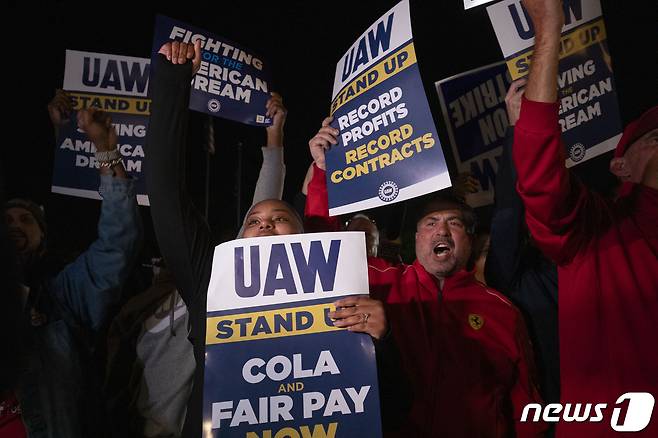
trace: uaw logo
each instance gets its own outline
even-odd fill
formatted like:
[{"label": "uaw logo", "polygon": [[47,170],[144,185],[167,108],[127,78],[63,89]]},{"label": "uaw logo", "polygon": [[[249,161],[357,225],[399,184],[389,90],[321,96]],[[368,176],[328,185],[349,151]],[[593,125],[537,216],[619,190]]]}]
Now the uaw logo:
[{"label": "uaw logo", "polygon": [[577,144],[572,145],[569,151],[570,157],[574,162],[578,162],[582,160],[585,156],[586,154],[586,150],[584,146],[580,143],[575,143]]},{"label": "uaw logo", "polygon": [[216,99],[210,99],[207,104],[207,108],[212,112],[216,113],[217,112],[221,109],[221,105],[219,101]]},{"label": "uaw logo", "polygon": [[391,202],[397,197],[399,193],[399,189],[396,183],[392,181],[386,181],[380,186],[378,191],[378,195],[381,200],[385,202]]},{"label": "uaw logo", "polygon": [[655,402],[653,395],[647,392],[629,392],[622,395],[617,399],[609,416],[608,403],[552,403],[545,406],[535,403],[528,404],[523,409],[520,422],[536,422],[540,421],[549,422],[588,422],[599,423],[609,418],[610,427],[617,432],[638,432],[644,430],[650,422]]}]

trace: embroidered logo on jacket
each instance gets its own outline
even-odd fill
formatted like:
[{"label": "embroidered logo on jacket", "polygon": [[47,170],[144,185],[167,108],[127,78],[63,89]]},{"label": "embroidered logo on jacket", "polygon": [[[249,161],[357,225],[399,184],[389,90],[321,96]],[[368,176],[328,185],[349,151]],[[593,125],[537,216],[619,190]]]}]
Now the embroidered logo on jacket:
[{"label": "embroidered logo on jacket", "polygon": [[477,314],[469,314],[468,319],[469,324],[474,330],[478,330],[482,328],[484,324],[484,318],[481,316]]}]

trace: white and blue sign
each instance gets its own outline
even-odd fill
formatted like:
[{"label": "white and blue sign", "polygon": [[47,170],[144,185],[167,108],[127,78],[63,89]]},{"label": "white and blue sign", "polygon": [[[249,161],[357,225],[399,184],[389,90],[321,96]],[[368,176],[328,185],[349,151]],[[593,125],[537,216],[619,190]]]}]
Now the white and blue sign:
[{"label": "white and blue sign", "polygon": [[464,9],[468,9],[485,4],[493,1],[495,0],[464,0]]},{"label": "white and blue sign", "polygon": [[94,156],[95,146],[77,126],[77,110],[93,107],[101,109],[109,113],[118,139],[117,147],[122,157],[127,173],[136,180],[137,201],[141,205],[149,205],[143,174],[144,148],[150,111],[150,101],[147,97],[150,60],[142,58],[67,50],[64,84],[64,89],[69,96],[74,110],[68,122],[60,127],[55,151],[52,187],[51,192],[92,199],[101,199],[98,189],[99,183],[98,163]]},{"label": "white and blue sign", "polygon": [[[565,22],[560,43],[560,57],[558,75],[559,122],[567,155],[566,166],[569,167],[597,156],[615,148],[621,136],[622,130],[610,54],[608,50],[606,31],[599,0],[563,0]],[[517,79],[528,74],[534,45],[534,30],[532,22],[520,0],[505,0],[486,8],[492,23],[512,78]]]},{"label": "white and blue sign", "polygon": [[374,346],[369,335],[354,333],[335,327],[327,312],[334,310],[333,302],[345,296],[369,294],[364,234],[354,232],[343,232],[249,238],[228,242],[216,247],[207,299],[207,319],[203,406],[203,437],[330,437],[381,436],[378,387]]},{"label": "white and blue sign", "polygon": [[201,41],[202,57],[200,69],[192,80],[189,109],[255,126],[269,126],[272,122],[271,118],[265,116],[267,100],[271,97],[269,65],[256,53],[236,43],[191,25],[159,14],[156,18],[153,52],[154,56],[163,44],[169,41],[179,41],[187,43]]},{"label": "white and blue sign", "polygon": [[505,97],[511,80],[505,62],[499,62],[459,74],[436,82],[436,86],[457,167],[460,173],[469,172],[480,184],[477,192],[465,196],[469,205],[476,207],[492,204],[494,200],[495,179],[508,125],[508,119],[505,104]]},{"label": "white and blue sign", "polygon": [[412,36],[408,0],[404,0],[385,14],[364,32],[337,64],[332,96],[331,113],[334,118],[332,126],[340,131],[337,144],[326,153],[329,212],[332,216],[376,207],[416,197],[451,186],[450,178],[419,73]]}]

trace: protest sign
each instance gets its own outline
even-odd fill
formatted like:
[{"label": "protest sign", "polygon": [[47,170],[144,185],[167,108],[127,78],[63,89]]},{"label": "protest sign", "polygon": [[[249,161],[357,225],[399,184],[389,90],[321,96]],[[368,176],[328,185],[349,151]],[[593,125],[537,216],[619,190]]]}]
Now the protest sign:
[{"label": "protest sign", "polygon": [[91,199],[101,199],[98,189],[99,184],[98,163],[94,156],[95,146],[77,126],[77,111],[84,108],[95,107],[110,113],[118,139],[117,147],[122,156],[128,175],[136,179],[137,200],[140,205],[149,205],[143,174],[144,146],[150,110],[150,101],[147,97],[150,61],[143,58],[67,50],[64,82],[63,87],[69,96],[74,110],[69,121],[60,127],[54,161],[52,192]]},{"label": "protest sign", "polygon": [[462,73],[439,81],[435,83],[457,168],[460,173],[469,172],[479,183],[478,191],[472,194],[467,194],[466,200],[470,206],[477,207],[492,204],[494,200],[495,177],[497,172],[499,159],[508,126],[508,119],[504,100],[510,83],[510,79],[505,62],[499,62]]},{"label": "protest sign", "polygon": [[468,9],[494,1],[495,0],[464,0],[464,10]]},{"label": "protest sign", "polygon": [[354,333],[335,327],[328,315],[334,301],[349,295],[369,294],[364,234],[355,232],[345,232],[247,238],[220,244],[215,250],[207,300],[207,318],[203,405],[203,436],[261,438],[292,437],[381,437],[378,388],[374,346],[369,335]]},{"label": "protest sign", "polygon": [[412,36],[408,0],[404,0],[386,13],[364,32],[337,64],[331,103],[332,126],[339,130],[338,141],[326,154],[329,212],[332,216],[371,208],[412,198],[450,186],[450,179],[419,72]]},{"label": "protest sign", "polygon": [[269,66],[262,57],[241,45],[194,26],[159,14],[156,18],[153,52],[154,56],[163,44],[169,41],[179,41],[187,43],[201,42],[202,55],[200,68],[192,80],[189,109],[255,126],[269,126],[272,122],[271,118],[265,116],[267,101],[270,97],[270,71]]},{"label": "protest sign", "polygon": [[[560,43],[558,79],[559,121],[567,154],[566,166],[569,167],[614,149],[621,136],[622,129],[610,57],[607,46],[606,31],[599,0],[565,0],[563,4],[565,15],[565,22]],[[512,78],[516,79],[524,76],[528,73],[534,46],[534,29],[529,15],[519,0],[506,0],[486,7]]]}]

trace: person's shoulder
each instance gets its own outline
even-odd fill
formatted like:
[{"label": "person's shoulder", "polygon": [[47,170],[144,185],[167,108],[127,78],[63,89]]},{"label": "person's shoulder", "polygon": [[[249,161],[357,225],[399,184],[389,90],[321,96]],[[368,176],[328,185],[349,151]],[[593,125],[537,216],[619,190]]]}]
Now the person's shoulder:
[{"label": "person's shoulder", "polygon": [[497,290],[475,279],[466,286],[466,288],[472,298],[487,304],[485,305],[492,311],[505,313],[512,317],[516,318],[520,313],[520,312],[513,302],[509,300],[506,296]]},{"label": "person's shoulder", "polygon": [[382,258],[376,257],[368,257],[368,268],[377,272],[382,273],[402,273],[408,269],[412,265],[407,265],[403,263],[394,263],[388,260]]}]

